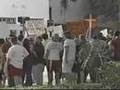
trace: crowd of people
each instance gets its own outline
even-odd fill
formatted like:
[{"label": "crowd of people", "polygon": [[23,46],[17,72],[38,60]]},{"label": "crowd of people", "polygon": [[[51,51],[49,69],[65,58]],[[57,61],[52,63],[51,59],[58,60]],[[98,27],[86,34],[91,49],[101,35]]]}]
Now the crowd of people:
[{"label": "crowd of people", "polygon": [[0,83],[4,85],[7,78],[9,87],[13,87],[14,86],[18,87],[25,86],[32,86],[34,82],[38,85],[42,86],[43,84],[43,74],[45,66],[47,67],[48,81],[48,85],[52,85],[53,83],[53,71],[55,74],[55,84],[58,85],[60,84],[62,80],[68,80],[72,78],[76,78],[77,82],[77,83],[86,82],[88,74],[90,75],[91,82],[99,82],[99,75],[98,70],[100,70],[102,65],[107,62],[112,61],[116,61],[114,62],[120,61],[120,32],[118,31],[117,31],[113,34],[109,33],[107,38],[106,36],[106,38],[100,33],[95,34],[91,39],[92,40],[87,40],[85,36],[83,34],[79,37],[73,37],[73,36],[69,31],[65,31],[64,33],[64,37],[59,37],[59,35],[57,34],[51,35],[53,36],[49,39],[47,34],[46,33],[40,36],[38,36],[34,38],[29,38],[31,37],[24,38],[24,34],[23,36],[22,33],[17,37],[15,36],[11,36],[9,40],[7,38],[5,42],[4,39],[0,39]]}]

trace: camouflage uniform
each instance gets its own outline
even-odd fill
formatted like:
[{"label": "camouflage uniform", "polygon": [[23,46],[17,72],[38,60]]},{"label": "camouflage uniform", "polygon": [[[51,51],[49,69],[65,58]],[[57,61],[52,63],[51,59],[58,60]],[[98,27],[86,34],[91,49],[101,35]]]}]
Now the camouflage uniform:
[{"label": "camouflage uniform", "polygon": [[[85,68],[84,71],[82,66],[86,60],[90,52],[91,46],[89,42],[88,41],[84,41],[80,43],[80,48],[78,56],[78,60],[81,66],[80,77],[83,77],[78,79],[80,79],[80,82],[85,82],[87,74],[88,74]],[[84,75],[83,76],[83,74],[84,74]]]},{"label": "camouflage uniform", "polygon": [[94,40],[94,41],[90,43],[90,42],[87,41],[82,43],[81,44],[80,48],[78,61],[81,63],[81,68],[84,74],[84,76],[80,79],[84,79],[83,80],[85,83],[88,74],[89,72],[92,82],[97,82],[98,76],[97,77],[98,72],[97,74],[98,68],[102,65],[100,64],[104,64],[105,61],[107,61],[105,57],[106,56],[108,56],[109,58],[110,54],[108,55],[109,52],[107,47],[108,47],[107,43],[105,41],[101,40]]},{"label": "camouflage uniform", "polygon": [[92,49],[90,57],[87,63],[86,68],[87,72],[91,75],[90,76],[92,82],[97,82],[98,81],[98,77],[99,73],[98,74],[98,69],[100,69],[101,65],[103,65],[105,61],[105,55],[107,54],[107,50],[106,47],[108,47],[107,43],[105,41],[101,40],[95,40],[91,43],[92,45]]}]

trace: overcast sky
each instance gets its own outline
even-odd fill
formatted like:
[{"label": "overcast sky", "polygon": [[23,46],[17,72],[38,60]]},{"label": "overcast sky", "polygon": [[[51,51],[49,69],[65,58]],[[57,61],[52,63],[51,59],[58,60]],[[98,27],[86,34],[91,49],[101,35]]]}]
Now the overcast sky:
[{"label": "overcast sky", "polygon": [[48,0],[0,0],[1,1],[0,4],[0,17],[4,17],[11,16],[9,17],[20,16],[28,16],[35,17],[48,18],[49,14],[49,4]]}]

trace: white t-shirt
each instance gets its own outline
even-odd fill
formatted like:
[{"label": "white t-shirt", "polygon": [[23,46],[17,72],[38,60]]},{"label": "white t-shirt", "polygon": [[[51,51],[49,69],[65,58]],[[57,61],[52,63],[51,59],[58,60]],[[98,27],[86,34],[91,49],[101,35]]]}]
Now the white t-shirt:
[{"label": "white t-shirt", "polygon": [[62,44],[59,42],[55,42],[52,41],[48,42],[45,48],[47,50],[49,50],[48,60],[60,60],[60,52],[62,49]]},{"label": "white t-shirt", "polygon": [[[71,39],[67,39],[64,41],[64,48],[66,47],[69,47],[68,54],[67,54],[67,60],[75,60],[75,54],[76,54],[76,44],[75,44],[75,41]],[[63,53],[63,61],[65,56],[65,53]],[[65,50],[65,49],[64,49]],[[64,51],[65,52],[65,51]]]},{"label": "white t-shirt", "polygon": [[[76,49],[76,45],[74,40],[70,39],[66,39],[64,42],[64,48],[63,57],[62,68],[62,72],[65,73],[71,73],[72,72],[72,68],[75,60]],[[68,49],[67,58],[66,58],[68,62],[66,64],[65,55],[65,48],[68,47]]]},{"label": "white t-shirt", "polygon": [[13,46],[9,48],[8,52],[6,57],[10,59],[10,62],[9,63],[15,67],[21,69],[23,68],[23,59],[30,54],[28,52],[23,46],[19,45],[13,45]]}]

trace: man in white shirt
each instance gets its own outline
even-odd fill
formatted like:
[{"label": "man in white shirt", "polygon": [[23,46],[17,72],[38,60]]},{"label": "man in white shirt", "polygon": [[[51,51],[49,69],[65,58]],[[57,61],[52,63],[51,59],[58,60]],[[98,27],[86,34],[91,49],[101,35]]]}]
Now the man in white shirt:
[{"label": "man in white shirt", "polygon": [[76,47],[76,45],[74,39],[72,39],[70,32],[66,32],[65,35],[66,38],[64,42],[64,47],[63,56],[62,69],[63,74],[67,80],[67,77],[69,80],[69,75],[70,77],[73,73],[72,72],[72,68],[75,61]]},{"label": "man in white shirt", "polygon": [[45,49],[46,51],[46,55],[45,56],[48,61],[47,65],[48,75],[48,84],[51,85],[52,85],[53,75],[53,70],[55,73],[55,78],[56,84],[57,86],[60,82],[61,68],[60,52],[62,49],[61,43],[59,41],[59,36],[60,35],[56,34],[52,37],[52,41],[48,42]]},{"label": "man in white shirt", "polygon": [[29,55],[28,51],[22,46],[18,44],[17,43],[17,37],[13,37],[11,40],[11,41],[13,44],[9,49],[7,55],[6,54],[7,59],[8,69],[8,75],[12,76],[14,78],[15,86],[22,85],[22,77],[23,71],[22,73],[23,69],[23,61],[25,57]]}]

